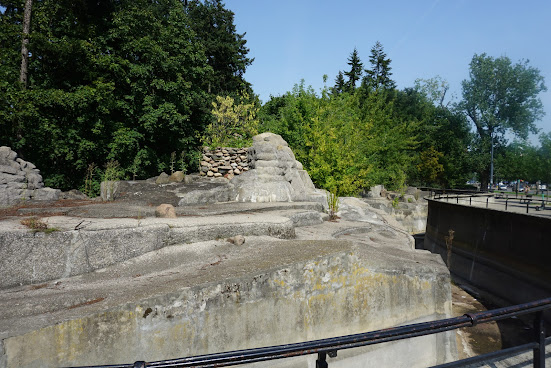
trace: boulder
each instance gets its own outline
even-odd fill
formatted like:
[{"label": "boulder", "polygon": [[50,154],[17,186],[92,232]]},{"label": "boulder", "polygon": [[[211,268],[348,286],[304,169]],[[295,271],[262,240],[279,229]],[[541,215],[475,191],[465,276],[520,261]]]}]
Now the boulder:
[{"label": "boulder", "polygon": [[115,200],[118,195],[119,191],[120,182],[118,181],[103,181],[100,185],[100,196],[103,202],[104,201],[111,201]]},{"label": "boulder", "polygon": [[48,201],[55,201],[61,198],[61,190],[47,187],[45,188],[38,189],[33,192],[33,199],[37,200]]},{"label": "boulder", "polygon": [[371,187],[369,191],[366,196],[369,198],[379,198],[382,196],[382,192],[384,189],[385,188],[381,185],[377,185],[372,187]]},{"label": "boulder", "polygon": [[158,206],[157,205],[155,212],[155,216],[161,218],[177,218],[176,214],[175,209],[172,205],[168,204],[162,204]]},{"label": "boulder", "polygon": [[183,182],[185,177],[185,174],[181,171],[177,171],[173,173],[172,173],[169,178],[168,177],[169,182]]},{"label": "boulder", "polygon": [[236,236],[228,238],[227,241],[231,243],[239,246],[245,243],[245,237],[242,235],[236,235]]},{"label": "boulder", "polygon": [[78,200],[79,199],[88,199],[89,197],[78,190],[74,189],[64,192],[61,193],[61,198],[64,199]]},{"label": "boulder", "polygon": [[167,173],[162,172],[157,178],[155,182],[156,184],[160,185],[164,184],[168,184],[170,181],[169,182],[169,177]]}]

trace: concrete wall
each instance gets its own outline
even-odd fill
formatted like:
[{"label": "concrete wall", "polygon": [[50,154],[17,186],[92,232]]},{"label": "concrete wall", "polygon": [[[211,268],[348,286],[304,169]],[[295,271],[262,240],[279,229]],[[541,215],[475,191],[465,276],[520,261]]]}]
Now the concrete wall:
[{"label": "concrete wall", "polygon": [[[449,317],[451,313],[451,298],[449,274],[438,257],[423,251],[405,251],[395,257],[385,258],[385,251],[355,246],[348,242],[279,242],[280,252],[294,254],[295,262],[282,267],[204,283],[133,303],[129,303],[68,320],[3,340],[4,357],[0,357],[6,367],[41,367],[129,363],[139,360],[151,361],[324,338]],[[455,343],[452,332],[340,352],[338,358],[330,358],[330,367],[426,367],[453,359]],[[282,366],[313,367],[315,357],[267,362],[261,366]]]},{"label": "concrete wall", "polygon": [[529,215],[430,200],[424,248],[442,256],[447,263],[448,253],[445,236],[449,236],[449,229],[454,231],[451,247],[451,272],[467,280],[476,286],[486,290],[514,304],[526,302],[551,296],[551,219]]}]

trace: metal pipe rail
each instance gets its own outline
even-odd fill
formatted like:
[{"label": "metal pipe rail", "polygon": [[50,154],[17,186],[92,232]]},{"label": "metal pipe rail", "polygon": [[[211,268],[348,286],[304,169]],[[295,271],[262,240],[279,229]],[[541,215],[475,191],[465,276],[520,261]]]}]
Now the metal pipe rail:
[{"label": "metal pipe rail", "polygon": [[[327,355],[334,358],[339,350],[376,344],[443,332],[465,327],[470,327],[480,324],[532,313],[537,313],[534,324],[535,334],[535,341],[517,348],[526,351],[532,349],[533,355],[534,367],[545,368],[545,329],[543,317],[543,311],[551,308],[551,297],[528,303],[481,312],[467,314],[457,317],[396,327],[369,332],[305,342],[219,353],[154,362],[138,361],[132,364],[82,367],[80,368],[102,368],[189,367],[221,367],[279,359],[314,354],[319,354],[316,363],[317,368],[328,368]],[[449,367],[458,365],[462,360],[441,366]],[[476,358],[483,360],[484,355]]]},{"label": "metal pipe rail", "polygon": [[[489,206],[489,200],[490,196],[486,195],[461,195],[439,194],[435,194],[431,197],[425,198],[426,199],[431,199],[443,201],[450,202],[450,200],[455,201],[456,204],[459,204],[460,200],[469,200],[469,205],[472,207],[473,203],[484,204],[487,209]],[[526,213],[529,213],[529,209],[531,208],[535,211],[549,210],[551,207],[545,205],[549,202],[547,198],[543,200],[530,198],[529,200],[522,196],[519,198],[497,198],[500,199],[505,199],[504,208],[507,212],[509,205],[509,203],[513,203],[513,201],[520,200],[517,207],[520,206],[524,206],[524,202],[526,209]],[[484,200],[473,200],[473,198],[484,198]],[[532,200],[535,204],[530,207]],[[493,202],[494,206],[498,204],[498,202]]]}]

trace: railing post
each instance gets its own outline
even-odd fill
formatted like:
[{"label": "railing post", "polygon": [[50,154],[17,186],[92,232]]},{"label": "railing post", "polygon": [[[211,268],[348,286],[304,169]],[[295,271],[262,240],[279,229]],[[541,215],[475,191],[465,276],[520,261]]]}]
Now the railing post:
[{"label": "railing post", "polygon": [[486,208],[488,208],[489,198],[490,197],[487,197],[486,204]]},{"label": "railing post", "polygon": [[472,205],[471,200],[472,202],[472,196],[470,196],[469,199],[469,205],[471,206]]},{"label": "railing post", "polygon": [[536,343],[539,345],[533,349],[533,366],[536,368],[545,368],[545,327],[543,315],[543,311],[538,311],[536,315],[534,322],[534,328]]},{"label": "railing post", "polygon": [[456,199],[456,203],[459,203],[459,196],[457,196]]},{"label": "railing post", "polygon": [[529,204],[531,203],[527,202],[526,213],[529,213]]},{"label": "railing post", "polygon": [[508,199],[506,199],[505,210],[507,210],[508,206]]},{"label": "railing post", "polygon": [[316,368],[328,368],[328,364],[326,360],[326,353],[324,352],[319,352],[318,354],[318,358],[316,361]]}]

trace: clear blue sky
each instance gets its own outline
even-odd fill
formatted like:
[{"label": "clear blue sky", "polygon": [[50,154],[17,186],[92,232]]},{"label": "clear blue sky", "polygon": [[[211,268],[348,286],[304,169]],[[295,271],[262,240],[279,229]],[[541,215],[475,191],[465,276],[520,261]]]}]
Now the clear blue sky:
[{"label": "clear blue sky", "polygon": [[400,89],[413,86],[416,78],[430,78],[438,75],[449,82],[451,91],[461,98],[461,81],[468,78],[468,66],[474,54],[486,53],[492,57],[507,56],[515,63],[528,58],[530,64],[541,71],[549,91],[539,95],[547,115],[536,125],[544,132],[551,132],[551,0],[387,0],[383,1],[355,0],[330,1],[322,0],[225,0],[226,8],[235,12],[235,24],[239,33],[245,33],[250,55],[256,59],[244,75],[264,103],[272,96],[282,95],[302,79],[317,90],[323,87],[323,75],[328,74],[328,86],[332,86],[338,71],[348,69],[347,59],[355,46],[364,65],[368,64],[370,51],[376,41],[380,41],[390,59],[394,79]]}]

